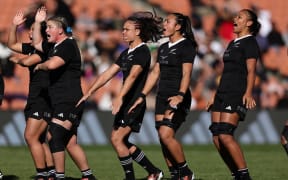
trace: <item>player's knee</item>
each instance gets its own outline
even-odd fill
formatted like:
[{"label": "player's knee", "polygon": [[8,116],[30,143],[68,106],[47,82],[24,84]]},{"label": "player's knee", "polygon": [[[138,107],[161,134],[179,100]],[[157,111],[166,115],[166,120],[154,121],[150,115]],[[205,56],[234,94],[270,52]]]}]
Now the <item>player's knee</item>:
[{"label": "player's knee", "polygon": [[36,143],[39,141],[39,136],[36,132],[26,131],[25,130],[24,136],[26,143],[29,145]]},{"label": "player's knee", "polygon": [[112,133],[110,139],[110,141],[114,147],[121,143],[122,143],[123,139],[122,136],[118,136],[120,135],[116,133]]},{"label": "player's knee", "polygon": [[31,137],[32,137],[29,133],[25,132],[24,135],[25,140],[28,145],[32,144],[31,143]]},{"label": "player's knee", "polygon": [[213,122],[209,127],[209,129],[213,136],[218,136],[219,134],[219,129],[218,131],[219,127],[219,123],[217,123]]},{"label": "player's knee", "polygon": [[124,143],[127,148],[129,149],[134,146],[136,146],[130,142],[129,141],[128,139],[124,139]]},{"label": "player's knee", "polygon": [[[159,137],[161,141],[165,144],[166,144],[174,137],[174,133],[170,133],[172,132],[166,128],[162,128],[158,130],[159,134]],[[169,128],[173,129],[173,123],[172,125],[171,120],[167,119],[164,118],[162,122],[161,126],[169,127]]]},{"label": "player's knee", "polygon": [[236,128],[236,126],[232,124],[224,122],[220,122],[218,125],[218,133],[221,134],[234,135],[234,132]]},{"label": "player's knee", "polygon": [[165,146],[166,146],[170,143],[173,138],[174,137],[172,137],[167,134],[162,133],[162,135],[160,132],[159,137],[160,139]]},{"label": "player's knee", "polygon": [[51,124],[49,128],[49,132],[51,135],[51,140],[50,138],[49,143],[50,149],[52,153],[64,151],[68,141],[69,141],[69,130],[66,129],[60,125],[59,124],[51,123]]}]

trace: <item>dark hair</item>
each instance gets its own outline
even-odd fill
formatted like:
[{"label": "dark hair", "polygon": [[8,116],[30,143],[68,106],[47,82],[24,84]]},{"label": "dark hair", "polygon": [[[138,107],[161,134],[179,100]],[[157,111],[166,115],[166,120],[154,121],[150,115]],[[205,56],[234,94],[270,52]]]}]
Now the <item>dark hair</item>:
[{"label": "dark hair", "polygon": [[49,17],[48,21],[53,21],[57,23],[59,27],[63,27],[61,28],[63,29],[65,34],[68,36],[72,36],[72,29],[69,25],[68,27],[68,23],[65,17],[59,16],[54,16],[50,18]]},{"label": "dark hair", "polygon": [[150,12],[146,11],[144,12],[136,12],[129,16],[126,21],[131,21],[135,22],[135,27],[138,29],[140,29],[140,37],[143,42],[146,42],[150,40],[154,42],[158,41],[161,37],[161,36],[163,29],[161,25],[162,25],[162,18],[155,16]]},{"label": "dark hair", "polygon": [[194,36],[194,34],[192,30],[192,27],[191,22],[188,16],[186,16],[180,13],[168,13],[175,16],[176,17],[176,21],[181,27],[179,31],[180,31],[180,32],[183,36],[184,37],[192,41],[193,45],[196,47],[198,46]]},{"label": "dark hair", "polygon": [[252,21],[252,24],[253,25],[249,26],[249,28],[250,34],[251,32],[253,36],[256,36],[258,33],[261,27],[261,24],[259,23],[257,15],[252,10],[248,9],[244,9],[240,11],[244,11],[247,12],[248,15],[250,20]]}]

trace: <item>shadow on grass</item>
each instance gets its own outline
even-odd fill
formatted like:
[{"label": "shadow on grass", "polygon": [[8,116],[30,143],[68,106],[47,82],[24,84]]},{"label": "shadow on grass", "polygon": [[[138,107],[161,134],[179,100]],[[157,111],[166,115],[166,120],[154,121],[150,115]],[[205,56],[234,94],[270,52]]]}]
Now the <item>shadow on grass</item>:
[{"label": "shadow on grass", "polygon": [[[65,177],[65,180],[81,180],[81,178],[69,177]],[[6,179],[5,179],[6,177],[7,176],[2,177],[5,178],[3,180],[19,180],[19,178],[15,179],[8,179],[10,178]],[[36,176],[31,176],[30,179],[34,179],[35,177]]]},{"label": "shadow on grass", "polygon": [[69,177],[65,177],[65,180],[81,180],[81,178]]},{"label": "shadow on grass", "polygon": [[[147,176],[146,178],[136,178],[136,180],[147,180]],[[170,178],[163,178],[160,180],[170,180]]]},{"label": "shadow on grass", "polygon": [[19,177],[14,175],[7,175],[3,176],[2,180],[19,180]]},{"label": "shadow on grass", "polygon": [[[138,178],[135,180],[147,180],[147,176],[146,178]],[[170,180],[170,178],[165,178],[165,177],[160,180]],[[202,180],[204,179],[198,178],[193,179],[196,180]]]},{"label": "shadow on grass", "polygon": [[65,177],[65,180],[81,180],[81,178],[68,177]]}]

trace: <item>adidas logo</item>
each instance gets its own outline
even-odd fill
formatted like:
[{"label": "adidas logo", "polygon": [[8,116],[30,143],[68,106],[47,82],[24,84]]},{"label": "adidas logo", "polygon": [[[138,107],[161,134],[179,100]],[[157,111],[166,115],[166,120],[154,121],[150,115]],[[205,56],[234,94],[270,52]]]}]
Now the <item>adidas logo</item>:
[{"label": "adidas logo", "polygon": [[62,117],[63,119],[64,115],[63,113],[59,113],[58,116],[58,117]]},{"label": "adidas logo", "polygon": [[227,110],[232,110],[231,106],[228,106],[224,108]]},{"label": "adidas logo", "polygon": [[34,112],[33,115],[38,117],[39,115],[39,113],[38,112]]}]

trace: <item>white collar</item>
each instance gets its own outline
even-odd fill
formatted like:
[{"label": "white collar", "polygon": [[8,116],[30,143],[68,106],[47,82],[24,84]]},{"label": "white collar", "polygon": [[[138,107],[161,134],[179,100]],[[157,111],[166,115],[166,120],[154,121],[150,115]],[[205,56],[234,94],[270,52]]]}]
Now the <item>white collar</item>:
[{"label": "white collar", "polygon": [[141,43],[135,47],[131,49],[128,49],[128,55],[131,51],[132,52],[137,48],[145,44],[143,41],[142,43]]},{"label": "white collar", "polygon": [[67,37],[65,38],[61,41],[57,43],[55,43],[54,48],[60,44],[67,39],[73,39],[73,37]]},{"label": "white collar", "polygon": [[234,40],[235,43],[237,41],[243,39],[247,37],[251,36],[253,35],[249,34],[235,39]]},{"label": "white collar", "polygon": [[169,48],[179,43],[184,40],[186,39],[184,37],[182,38],[177,41],[173,43],[169,42],[168,45]]}]

